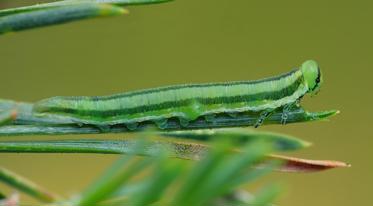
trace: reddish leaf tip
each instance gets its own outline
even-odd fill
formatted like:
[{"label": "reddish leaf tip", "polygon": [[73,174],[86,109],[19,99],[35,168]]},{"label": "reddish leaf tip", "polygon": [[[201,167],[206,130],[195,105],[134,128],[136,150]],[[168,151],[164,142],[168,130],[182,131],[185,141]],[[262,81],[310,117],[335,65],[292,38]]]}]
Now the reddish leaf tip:
[{"label": "reddish leaf tip", "polygon": [[284,162],[283,166],[279,169],[280,171],[289,172],[314,172],[326,170],[328,169],[339,168],[351,167],[351,164],[345,163],[346,162],[327,160],[314,160],[304,159],[293,157],[284,156],[278,155],[270,155],[269,157],[274,159],[278,159],[284,161]]}]

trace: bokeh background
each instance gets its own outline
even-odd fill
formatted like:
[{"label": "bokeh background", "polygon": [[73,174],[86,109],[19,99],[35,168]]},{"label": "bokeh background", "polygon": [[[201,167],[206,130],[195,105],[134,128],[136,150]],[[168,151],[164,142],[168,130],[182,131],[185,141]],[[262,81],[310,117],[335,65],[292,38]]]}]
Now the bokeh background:
[{"label": "bokeh background", "polygon": [[[324,84],[319,94],[312,98],[307,97],[303,102],[304,107],[311,111],[338,109],[342,112],[328,122],[319,122],[281,126],[264,126],[259,129],[287,133],[313,142],[315,146],[290,155],[307,158],[343,160],[352,164],[351,168],[308,174],[296,174],[274,173],[264,181],[281,180],[287,187],[277,201],[278,205],[298,206],[333,205],[343,206],[360,205],[372,205],[371,186],[373,182],[371,158],[373,142],[371,128],[372,100],[373,2],[367,1],[316,0],[312,1],[208,0],[177,0],[170,3],[156,5],[129,7],[131,14],[121,17],[94,19],[0,36],[0,97],[22,101],[34,101],[55,95],[102,95],[138,89],[172,84],[257,79],[282,73],[300,65],[306,59],[318,60],[324,75]],[[17,172],[55,191],[67,196],[81,190],[118,156],[112,155],[0,154],[0,165]],[[0,8],[30,4],[37,1],[0,0]]]}]

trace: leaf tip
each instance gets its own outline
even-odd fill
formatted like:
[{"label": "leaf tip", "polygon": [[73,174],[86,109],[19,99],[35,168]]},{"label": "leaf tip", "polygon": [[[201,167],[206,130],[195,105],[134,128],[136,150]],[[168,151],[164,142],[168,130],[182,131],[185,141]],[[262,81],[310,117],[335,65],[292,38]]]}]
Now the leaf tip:
[{"label": "leaf tip", "polygon": [[101,5],[100,6],[100,15],[105,16],[114,16],[118,15],[129,14],[129,12],[128,10],[118,6],[107,4],[103,4]]},{"label": "leaf tip", "polygon": [[307,114],[311,116],[311,120],[327,120],[327,118],[334,116],[340,113],[340,111],[338,110],[329,110],[329,111],[313,112]]},{"label": "leaf tip", "polygon": [[301,141],[301,145],[303,148],[307,148],[312,146],[313,144],[314,143],[307,141],[303,140]]},{"label": "leaf tip", "polygon": [[314,160],[298,158],[279,155],[270,155],[270,157],[284,161],[283,167],[279,169],[280,171],[289,172],[315,172],[322,171],[330,169],[339,168],[346,168],[351,167],[351,164],[340,161],[324,160]]}]

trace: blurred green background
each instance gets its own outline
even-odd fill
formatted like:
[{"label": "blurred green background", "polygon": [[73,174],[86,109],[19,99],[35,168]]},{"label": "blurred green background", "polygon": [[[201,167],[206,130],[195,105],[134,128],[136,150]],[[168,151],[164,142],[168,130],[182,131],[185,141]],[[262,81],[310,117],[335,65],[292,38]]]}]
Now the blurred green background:
[{"label": "blurred green background", "polygon": [[[353,167],[310,174],[295,174],[275,173],[264,180],[281,180],[287,186],[282,195],[277,201],[278,205],[298,206],[333,205],[343,206],[358,205],[370,205],[371,185],[373,181],[371,160],[373,139],[368,127],[371,123],[373,102],[371,80],[373,72],[371,66],[373,42],[372,11],[373,2],[369,1],[304,1],[214,0],[179,0],[166,4],[130,7],[130,14],[121,17],[94,19],[0,36],[0,97],[22,101],[34,101],[55,95],[101,95],[171,84],[256,79],[282,73],[300,65],[306,59],[318,60],[324,75],[324,84],[319,94],[313,98],[306,97],[302,104],[310,111],[338,109],[342,112],[329,122],[320,122],[282,126],[264,126],[260,129],[286,133],[314,142],[314,147],[289,155],[314,159],[335,159],[351,163]],[[0,165],[17,172],[55,191],[70,196],[83,188],[115,159],[116,155],[90,155],[0,154]],[[2,8],[28,4],[35,1],[2,1],[0,3]]]}]

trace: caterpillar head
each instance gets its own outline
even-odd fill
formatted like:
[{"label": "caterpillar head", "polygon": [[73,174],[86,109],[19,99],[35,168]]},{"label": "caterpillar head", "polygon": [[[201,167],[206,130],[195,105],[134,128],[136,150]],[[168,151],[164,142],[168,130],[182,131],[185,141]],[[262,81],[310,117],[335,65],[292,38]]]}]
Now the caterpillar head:
[{"label": "caterpillar head", "polygon": [[313,95],[317,94],[320,89],[321,85],[323,81],[321,72],[319,67],[316,61],[312,60],[307,60],[302,64],[301,69],[304,79],[308,87],[308,94],[309,92],[312,96]]}]

